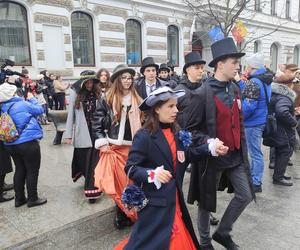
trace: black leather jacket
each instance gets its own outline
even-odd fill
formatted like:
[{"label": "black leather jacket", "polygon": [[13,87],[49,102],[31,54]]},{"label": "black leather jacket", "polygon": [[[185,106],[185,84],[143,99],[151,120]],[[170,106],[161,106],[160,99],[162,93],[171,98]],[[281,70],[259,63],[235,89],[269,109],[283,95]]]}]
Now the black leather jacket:
[{"label": "black leather jacket", "polygon": [[109,143],[117,145],[131,145],[132,139],[131,130],[129,121],[128,116],[128,112],[132,106],[127,106],[127,112],[126,116],[125,125],[122,123],[122,119],[118,124],[113,121],[113,111],[111,107],[107,103],[103,98],[98,104],[94,113],[92,124],[92,131],[93,135],[96,140],[95,143],[95,147],[98,148]]}]

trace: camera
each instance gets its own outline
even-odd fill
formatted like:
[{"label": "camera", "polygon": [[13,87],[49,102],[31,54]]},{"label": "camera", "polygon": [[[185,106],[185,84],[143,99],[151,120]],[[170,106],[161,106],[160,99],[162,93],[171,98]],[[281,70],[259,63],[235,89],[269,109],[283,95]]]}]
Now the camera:
[{"label": "camera", "polygon": [[10,70],[11,69],[6,69],[7,66],[9,66],[13,67],[15,64],[15,62],[11,60],[7,59],[5,59],[3,64],[1,65],[0,72],[0,84],[4,83],[6,79],[8,76],[17,75],[23,77],[25,77],[26,76],[18,72]]}]

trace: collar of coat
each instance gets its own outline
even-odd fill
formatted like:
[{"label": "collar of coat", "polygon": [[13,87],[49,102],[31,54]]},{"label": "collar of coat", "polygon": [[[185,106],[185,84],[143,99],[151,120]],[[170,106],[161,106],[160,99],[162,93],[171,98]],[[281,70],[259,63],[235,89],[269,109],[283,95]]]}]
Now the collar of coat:
[{"label": "collar of coat", "polygon": [[[160,79],[157,77],[156,78],[156,85],[157,83],[160,84],[162,86],[167,85],[168,82]],[[143,77],[139,79],[136,84],[137,86],[139,85],[146,84],[145,77]]]},{"label": "collar of coat", "polygon": [[285,84],[275,83],[273,82],[271,86],[272,86],[272,93],[273,93],[285,96],[288,97],[293,103],[295,100],[297,95],[296,94],[293,90],[286,85]]}]

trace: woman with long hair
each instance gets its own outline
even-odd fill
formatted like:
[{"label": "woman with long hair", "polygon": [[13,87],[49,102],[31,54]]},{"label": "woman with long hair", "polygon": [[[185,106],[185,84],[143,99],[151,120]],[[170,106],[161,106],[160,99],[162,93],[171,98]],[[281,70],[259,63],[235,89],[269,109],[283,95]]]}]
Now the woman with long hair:
[{"label": "woman with long hair", "polygon": [[100,82],[100,87],[103,94],[105,94],[107,92],[111,85],[110,82],[110,74],[108,70],[104,68],[102,68],[97,72],[96,76],[97,80],[98,78]]},{"label": "woman with long hair", "polygon": [[[197,145],[195,141],[193,145],[191,134],[184,130],[178,131],[176,124],[176,118],[178,111],[177,106],[177,99],[185,94],[185,90],[179,90],[175,91],[165,86],[155,90],[145,99],[140,107],[141,111],[147,111],[147,119],[142,129],[135,135],[132,146],[126,165],[125,170],[129,177],[136,185],[141,187],[149,203],[138,212],[138,219],[133,228],[130,238],[120,243],[114,250],[126,249],[135,250],[139,249],[148,250],[158,249],[173,250],[194,250],[199,249],[199,244],[195,235],[189,213],[185,204],[182,189],[183,179],[186,168],[191,159],[196,160],[206,155],[216,156],[226,154],[228,149],[223,143],[217,139],[209,139],[207,143]],[[126,200],[131,200],[134,195],[130,195]],[[134,200],[135,205],[140,200]]]},{"label": "woman with long hair", "polygon": [[138,107],[142,101],[134,88],[133,79],[135,71],[122,63],[115,68],[111,77],[112,86],[107,93],[106,98],[99,103],[95,112],[93,122],[93,132],[96,139],[95,144],[95,149],[100,149],[101,155],[100,160],[95,170],[95,185],[108,195],[112,197],[116,204],[116,214],[114,223],[117,228],[123,228],[124,226],[131,225],[136,219],[136,214],[125,210],[121,202],[121,194],[127,183],[127,180],[124,168],[132,142],[132,139],[137,131],[141,126],[143,116]]},{"label": "woman with long hair", "polygon": [[92,133],[92,125],[93,115],[97,105],[101,100],[101,91],[99,87],[99,80],[95,79],[95,71],[86,70],[81,73],[81,79],[74,83],[71,88],[68,110],[68,115],[66,129],[64,136],[66,143],[74,145],[73,159],[72,162],[72,178],[75,183],[81,176],[85,177],[84,193],[90,203],[94,203],[101,194],[101,190],[100,190],[94,186],[94,170],[99,160],[99,151],[94,148],[94,140]]}]

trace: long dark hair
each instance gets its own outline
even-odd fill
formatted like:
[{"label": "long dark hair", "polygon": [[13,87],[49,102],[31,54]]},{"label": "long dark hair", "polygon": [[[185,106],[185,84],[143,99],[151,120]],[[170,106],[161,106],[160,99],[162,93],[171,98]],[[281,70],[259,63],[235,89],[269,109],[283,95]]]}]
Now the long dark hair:
[{"label": "long dark hair", "polygon": [[[161,101],[159,102],[153,107],[149,110],[145,112],[146,120],[142,128],[145,129],[149,130],[152,135],[156,133],[159,129],[160,128],[160,124],[159,117],[155,110],[157,108],[159,108],[168,101],[168,100],[166,101]],[[176,121],[174,123],[170,124],[171,129],[173,132],[174,133],[178,132],[180,129],[180,128]]]},{"label": "long dark hair", "polygon": [[[100,82],[100,86],[101,88],[105,88],[106,90],[106,91],[111,87],[110,78],[110,74],[108,70],[104,68],[102,68],[96,73],[96,77]],[[101,73],[103,72],[107,73],[106,74],[107,79],[105,83],[103,83],[100,81]]]},{"label": "long dark hair", "polygon": [[[81,89],[78,91],[75,102],[75,108],[78,109],[80,108],[80,102],[83,102],[86,97],[86,96],[89,92],[86,88],[86,83],[91,80],[87,80],[83,85]],[[100,99],[101,95],[101,90],[99,84],[95,84],[94,82],[93,87],[93,88],[91,92],[95,93],[96,99]],[[90,79],[93,81],[96,81],[92,79]]]},{"label": "long dark hair", "polygon": [[[114,81],[111,87],[108,91],[106,97],[107,103],[112,109],[113,107],[113,103],[115,98],[115,106],[117,114],[114,118],[114,122],[120,122],[121,118],[122,106],[123,90],[122,86],[121,77],[123,75],[119,75]],[[142,100],[135,88],[134,85],[133,80],[132,83],[130,87],[130,91],[132,95],[133,99],[134,97],[138,105],[142,104]],[[145,119],[144,118],[142,111],[141,114],[141,120]]]}]

